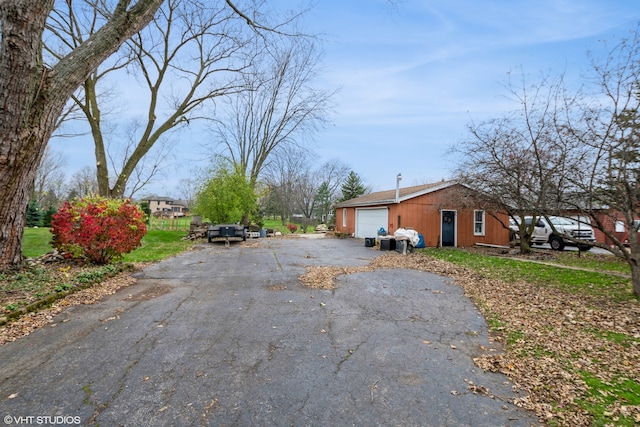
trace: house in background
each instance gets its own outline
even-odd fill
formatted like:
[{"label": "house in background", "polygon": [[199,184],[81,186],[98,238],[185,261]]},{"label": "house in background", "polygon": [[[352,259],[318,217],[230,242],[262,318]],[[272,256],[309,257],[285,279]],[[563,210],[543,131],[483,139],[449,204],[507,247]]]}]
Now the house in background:
[{"label": "house in background", "polygon": [[151,211],[151,215],[159,217],[159,216],[166,217],[178,217],[185,216],[189,210],[186,202],[185,202],[167,197],[151,196],[142,200],[148,202]]},{"label": "house in background", "polygon": [[426,246],[433,247],[447,246],[456,247],[468,247],[477,243],[509,246],[508,217],[506,213],[491,215],[483,209],[475,208],[462,200],[461,194],[468,193],[468,189],[454,180],[371,193],[336,204],[336,231],[351,234],[359,238],[376,237],[379,229],[383,228],[391,235],[399,228],[411,228],[423,235]]},{"label": "house in background", "polygon": [[[626,245],[628,244],[629,235],[636,233],[636,238],[640,240],[640,231],[631,230],[631,234],[627,227],[624,213],[606,206],[597,208],[593,208],[592,213],[602,225],[604,230],[612,234],[622,243]],[[608,246],[613,246],[614,242],[601,230],[597,228],[596,224],[592,221],[584,213],[577,210],[568,209],[563,211],[563,216],[571,218],[581,218],[593,228],[595,238],[597,243],[602,243]],[[634,225],[637,226],[640,221],[640,217],[634,215]]]}]

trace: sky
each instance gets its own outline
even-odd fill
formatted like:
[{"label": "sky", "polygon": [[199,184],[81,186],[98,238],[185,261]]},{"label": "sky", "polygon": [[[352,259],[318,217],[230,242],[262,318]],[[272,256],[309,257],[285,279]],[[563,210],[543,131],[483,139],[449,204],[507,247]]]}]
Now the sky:
[{"label": "sky", "polygon": [[[578,86],[589,66],[587,52],[602,49],[601,41],[624,35],[640,18],[640,0],[482,0],[316,0],[300,24],[306,32],[322,35],[324,42],[323,71],[317,86],[331,90],[338,89],[327,128],[316,133],[311,143],[320,165],[324,160],[339,159],[357,173],[365,185],[375,192],[395,188],[398,173],[402,174],[401,186],[417,185],[452,178],[456,160],[449,148],[468,137],[467,124],[500,116],[516,107],[506,96],[504,84],[509,76],[524,74],[534,79],[544,73],[564,73],[569,84]],[[202,161],[196,136],[184,131],[174,153],[174,164],[141,193],[178,197],[177,180],[190,177],[191,169]],[[91,142],[57,138],[50,143],[56,151],[62,151],[67,159],[67,176],[86,165],[92,166],[95,162]],[[299,0],[277,0],[274,7],[294,7],[309,3]]]}]

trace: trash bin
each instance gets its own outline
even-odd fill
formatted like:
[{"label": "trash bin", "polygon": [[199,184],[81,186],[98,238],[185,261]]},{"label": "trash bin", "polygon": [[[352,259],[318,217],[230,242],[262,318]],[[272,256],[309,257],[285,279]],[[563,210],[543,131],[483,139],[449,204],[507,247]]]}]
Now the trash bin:
[{"label": "trash bin", "polygon": [[266,229],[263,228],[259,230],[259,237],[262,238],[266,238]]},{"label": "trash bin", "polygon": [[395,244],[395,239],[391,237],[380,237],[379,241],[380,245],[380,250],[383,251],[388,251],[395,250],[396,245]]},{"label": "trash bin", "polygon": [[399,239],[401,240],[396,239],[396,242],[395,251],[404,255],[406,255],[413,252],[413,247],[409,241],[408,239]]}]

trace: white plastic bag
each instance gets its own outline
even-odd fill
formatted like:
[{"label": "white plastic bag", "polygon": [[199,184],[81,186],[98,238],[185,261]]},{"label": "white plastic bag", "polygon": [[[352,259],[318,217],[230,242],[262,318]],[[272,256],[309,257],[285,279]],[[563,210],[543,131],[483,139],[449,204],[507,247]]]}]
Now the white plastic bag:
[{"label": "white plastic bag", "polygon": [[393,233],[396,238],[401,237],[408,238],[411,245],[415,247],[418,244],[419,240],[418,232],[414,230],[410,229],[408,229],[400,228]]}]

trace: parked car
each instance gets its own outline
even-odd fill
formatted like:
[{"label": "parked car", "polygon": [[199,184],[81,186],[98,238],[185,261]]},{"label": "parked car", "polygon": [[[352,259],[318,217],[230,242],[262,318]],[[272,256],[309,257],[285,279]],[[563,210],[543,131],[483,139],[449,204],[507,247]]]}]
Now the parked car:
[{"label": "parked car", "polygon": [[510,237],[510,241],[514,241],[517,242],[520,240],[519,229],[519,228],[518,224],[515,219],[510,217],[509,220]]},{"label": "parked car", "polygon": [[[553,250],[563,250],[565,246],[577,246],[580,250],[585,251],[591,249],[596,242],[594,232],[591,226],[587,224],[574,219],[556,216],[550,216],[549,221],[544,217],[539,218],[534,228],[531,240],[531,244],[542,244],[549,243]],[[530,224],[533,217],[525,217],[525,221]],[[576,243],[571,239],[578,239],[582,241],[581,243]],[[552,231],[555,227],[556,232]]]}]

